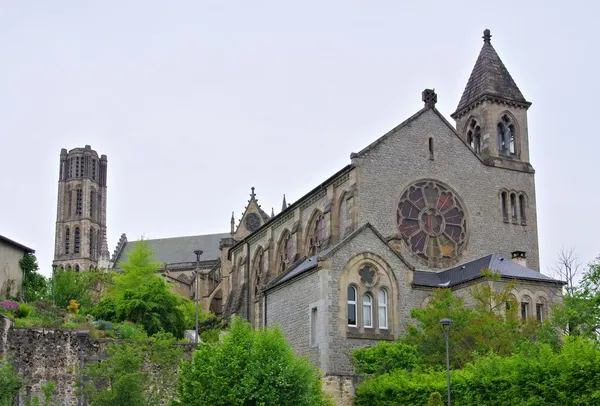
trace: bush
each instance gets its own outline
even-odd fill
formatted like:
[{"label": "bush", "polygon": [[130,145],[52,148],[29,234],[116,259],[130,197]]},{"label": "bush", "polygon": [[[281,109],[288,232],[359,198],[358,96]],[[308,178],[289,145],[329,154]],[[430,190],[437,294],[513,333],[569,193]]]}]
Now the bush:
[{"label": "bush", "polygon": [[221,343],[200,343],[192,362],[183,362],[178,390],[181,405],[210,406],[251,405],[278,405],[315,406],[331,404],[322,391],[320,375],[308,361],[296,356],[279,329],[253,330],[250,324],[236,317]]},{"label": "bush", "polygon": [[23,384],[22,380],[14,369],[9,359],[0,357],[0,406],[8,406],[13,405],[14,398],[20,390]]},{"label": "bush", "polygon": [[357,374],[374,374],[378,375],[394,371],[398,369],[411,370],[421,363],[421,358],[419,354],[417,346],[406,344],[400,341],[392,342],[381,341],[375,346],[363,348],[354,351],[352,360]]},{"label": "bush", "polygon": [[18,318],[27,318],[32,312],[33,308],[34,307],[23,303],[20,303],[18,308],[15,312],[15,317]]},{"label": "bush", "polygon": [[[467,406],[474,405],[503,405],[509,400],[511,405],[531,406],[542,404],[546,405],[567,406],[600,404],[600,351],[595,343],[581,338],[574,339],[568,338],[559,353],[555,352],[551,346],[546,344],[525,344],[513,356],[503,357],[494,354],[475,357],[474,361],[461,370],[454,370],[451,375],[453,403]],[[356,405],[385,406],[409,404],[427,404],[428,394],[435,392],[445,393],[446,389],[446,380],[445,371],[408,372],[404,370],[398,370],[392,373],[385,374],[365,380],[356,390]]]},{"label": "bush", "polygon": [[429,396],[428,406],[443,406],[443,404],[440,393],[438,392],[434,392]]},{"label": "bush", "polygon": [[4,300],[0,302],[0,308],[5,310],[14,314],[14,313],[19,307],[19,303],[11,300]]},{"label": "bush", "polygon": [[123,339],[143,339],[147,336],[143,329],[132,323],[124,323],[116,328],[118,338]]}]

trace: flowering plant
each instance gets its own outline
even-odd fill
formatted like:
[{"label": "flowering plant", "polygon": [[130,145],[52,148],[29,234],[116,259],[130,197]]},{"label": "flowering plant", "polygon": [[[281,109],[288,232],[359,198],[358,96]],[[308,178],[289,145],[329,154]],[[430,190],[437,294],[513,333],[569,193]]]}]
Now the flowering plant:
[{"label": "flowering plant", "polygon": [[0,308],[1,308],[12,311],[16,310],[20,307],[19,306],[18,302],[13,301],[9,300],[2,300],[4,301],[0,301]]}]

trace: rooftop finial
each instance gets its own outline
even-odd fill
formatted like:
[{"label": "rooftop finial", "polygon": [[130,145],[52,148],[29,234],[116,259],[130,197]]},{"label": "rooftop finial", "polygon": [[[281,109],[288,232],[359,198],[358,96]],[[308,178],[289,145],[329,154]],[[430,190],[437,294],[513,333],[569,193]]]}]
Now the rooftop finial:
[{"label": "rooftop finial", "polygon": [[425,104],[426,109],[427,108],[434,108],[436,103],[437,103],[437,94],[435,93],[435,89],[425,89],[422,93],[422,100]]},{"label": "rooftop finial", "polygon": [[282,207],[282,211],[284,211],[287,207],[286,198],[284,193],[283,198]]},{"label": "rooftop finial", "polygon": [[253,185],[251,188],[251,198],[255,198],[256,194],[255,196],[255,188]]},{"label": "rooftop finial", "polygon": [[483,33],[484,34],[482,38],[484,39],[484,43],[491,43],[491,37],[492,37],[491,33],[489,29],[485,29]]}]

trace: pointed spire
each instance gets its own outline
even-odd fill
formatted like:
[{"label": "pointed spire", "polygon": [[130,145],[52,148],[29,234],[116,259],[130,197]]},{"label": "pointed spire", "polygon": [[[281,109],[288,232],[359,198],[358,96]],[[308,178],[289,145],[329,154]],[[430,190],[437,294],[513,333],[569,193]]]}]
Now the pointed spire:
[{"label": "pointed spire", "polygon": [[230,232],[232,236],[235,232],[235,223],[234,212],[232,212],[232,214],[230,222]]},{"label": "pointed spire", "polygon": [[256,197],[255,191],[255,187],[253,185],[251,188],[251,196],[250,194],[251,199],[255,199]]},{"label": "pointed spire", "polygon": [[528,107],[532,104],[526,100],[493,47],[491,43],[491,34],[489,29],[485,29],[483,37],[484,43],[468,81],[456,110],[450,117],[457,118],[465,110],[488,97],[494,99],[515,103],[524,107]]},{"label": "pointed spire", "polygon": [[287,207],[286,198],[284,193],[283,198],[282,207],[282,211],[284,211]]},{"label": "pointed spire", "polygon": [[271,217],[271,218],[275,216],[274,212],[274,208],[272,206]]}]

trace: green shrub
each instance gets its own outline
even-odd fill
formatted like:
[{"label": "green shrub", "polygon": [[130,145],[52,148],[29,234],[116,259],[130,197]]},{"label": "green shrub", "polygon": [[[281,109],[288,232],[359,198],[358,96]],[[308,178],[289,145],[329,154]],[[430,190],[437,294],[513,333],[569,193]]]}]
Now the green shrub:
[{"label": "green shrub", "polygon": [[421,358],[419,354],[417,346],[404,343],[400,341],[392,342],[381,341],[376,345],[371,347],[361,348],[353,352],[353,356],[352,360],[357,374],[375,374],[377,375],[391,372],[398,369],[411,370],[421,363]]},{"label": "green shrub", "polygon": [[117,336],[121,339],[141,339],[146,337],[146,333],[141,328],[136,325],[132,323],[125,323],[118,326],[116,330],[117,332]]},{"label": "green shrub", "polygon": [[[454,370],[451,374],[453,403],[464,406],[487,405],[502,405],[507,404],[523,406],[545,405],[568,406],[600,404],[600,351],[595,342],[579,338],[575,339],[567,338],[560,352],[555,352],[550,344],[527,344],[521,347],[517,353],[507,357],[502,357],[497,355],[475,356],[474,361],[461,370]],[[403,370],[366,379],[356,390],[356,406],[420,405],[427,404],[429,394],[433,392],[446,393],[446,377],[444,369],[433,371],[410,372]]]},{"label": "green shrub", "polygon": [[23,303],[19,303],[19,307],[15,312],[15,317],[18,318],[27,318],[32,312],[34,308],[31,306]]},{"label": "green shrub", "polygon": [[432,392],[429,398],[428,405],[429,406],[443,406],[443,404],[441,396],[439,392]]}]

